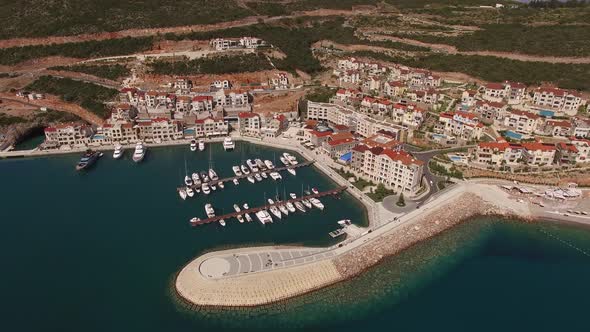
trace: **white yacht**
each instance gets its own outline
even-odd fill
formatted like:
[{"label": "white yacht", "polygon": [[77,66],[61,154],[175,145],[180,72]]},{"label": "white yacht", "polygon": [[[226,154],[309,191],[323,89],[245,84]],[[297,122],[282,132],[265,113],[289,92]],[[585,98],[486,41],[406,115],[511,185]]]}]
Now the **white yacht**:
[{"label": "white yacht", "polygon": [[289,166],[290,165],[289,161],[285,158],[286,157],[280,156],[280,158],[279,158],[281,162],[282,163],[286,166]]},{"label": "white yacht", "polygon": [[273,206],[270,206],[269,208],[270,212],[278,218],[281,219],[281,213],[279,209],[275,206],[274,207],[274,202],[273,200],[269,198],[267,201],[269,201],[267,202]]},{"label": "white yacht", "polygon": [[194,217],[190,219],[190,223],[194,226],[200,221],[200,218],[196,217]]},{"label": "white yacht", "polygon": [[301,201],[306,207],[311,209],[312,208],[312,204],[309,200],[305,199],[301,200]]},{"label": "white yacht", "polygon": [[266,169],[267,168],[263,161],[262,160],[257,158],[258,159],[255,159],[256,164],[259,170],[261,171]]},{"label": "white yacht", "polygon": [[342,219],[344,220],[339,220],[337,223],[342,226],[352,225],[351,224],[351,220],[349,219]]},{"label": "white yacht", "polygon": [[240,166],[242,173],[246,175],[250,174],[250,170],[245,166],[244,165],[240,165]]},{"label": "white yacht", "polygon": [[215,212],[214,209],[210,203],[207,203],[205,206],[205,210],[208,217],[209,218],[211,218],[215,216]]},{"label": "white yacht", "polygon": [[291,168],[288,168],[287,171],[294,176],[296,175],[296,173],[295,169]]},{"label": "white yacht", "polygon": [[192,188],[188,187],[186,187],[186,192],[188,196],[189,197],[193,197],[195,194]]},{"label": "white yacht", "polygon": [[210,185],[211,190],[216,191],[217,189],[217,187],[213,184]]},{"label": "white yacht", "polygon": [[193,182],[193,184],[198,185],[202,184],[201,183],[201,181],[198,173],[194,172],[196,173],[192,173],[191,177]]},{"label": "white yacht", "polygon": [[208,184],[206,183],[205,182],[202,186],[202,192],[207,195],[210,194],[211,191]]},{"label": "white yacht", "polygon": [[288,216],[289,212],[287,208],[286,209],[285,205],[277,205],[277,206],[283,215]]},{"label": "white yacht", "polygon": [[318,194],[319,192],[320,191],[316,188],[312,188],[313,195],[314,194]]},{"label": "white yacht", "polygon": [[238,179],[233,179],[234,186],[235,184],[236,186],[240,184],[239,183]]},{"label": "white yacht", "polygon": [[192,139],[194,140],[191,140],[190,145],[190,151],[194,152],[195,151],[197,150],[197,144],[196,140]]},{"label": "white yacht", "polygon": [[193,181],[192,181],[191,177],[190,177],[187,175],[185,175],[184,182],[186,186],[191,186],[193,185]]},{"label": "white yacht", "polygon": [[198,147],[199,151],[203,151],[205,148],[205,144],[203,140],[199,140],[198,145]]},{"label": "white yacht", "polygon": [[292,213],[296,212],[295,206],[291,202],[287,202],[286,205],[288,210]]},{"label": "white yacht", "polygon": [[270,175],[272,179],[276,181],[277,180],[282,179],[282,176],[277,172],[271,172]]},{"label": "white yacht", "polygon": [[322,204],[321,201],[316,198],[310,198],[309,200],[313,205],[321,210],[325,209],[324,208],[323,202]]},{"label": "white yacht", "polygon": [[269,160],[265,160],[264,163],[268,169],[273,169],[275,167],[273,163]]},{"label": "white yacht", "polygon": [[216,185],[218,185],[220,189],[224,189],[225,186],[223,182],[221,181]]},{"label": "white yacht", "polygon": [[255,173],[254,176],[254,178],[257,179],[255,180],[259,182],[262,181],[262,178],[259,173]]},{"label": "white yacht", "polygon": [[247,222],[251,222],[252,221],[252,217],[248,214],[250,213],[245,213],[244,216]]},{"label": "white yacht", "polygon": [[248,176],[247,179],[249,182],[254,183],[255,183],[255,181],[254,177],[250,176]]},{"label": "white yacht", "polygon": [[242,174],[242,173],[239,166],[233,166],[232,169],[235,175],[237,176],[241,176]]},{"label": "white yacht", "polygon": [[134,162],[139,163],[137,162],[141,162],[144,159],[146,151],[146,150],[144,147],[142,142],[138,142],[135,148],[135,150],[132,158]]},{"label": "white yacht", "polygon": [[241,211],[240,207],[236,204],[234,204],[233,207],[236,212],[241,212]]},{"label": "white yacht", "polygon": [[223,142],[223,146],[224,150],[229,151],[227,150],[232,150],[235,148],[235,144],[232,140],[232,138],[228,136],[228,137],[225,138]]},{"label": "white yacht", "polygon": [[241,215],[237,215],[236,218],[240,223],[244,223],[244,221],[245,221],[243,216]]},{"label": "white yacht", "polygon": [[306,210],[304,206],[301,202],[297,201],[299,202],[295,202],[294,204],[297,209],[302,212],[306,212]]},{"label": "white yacht", "polygon": [[206,183],[210,181],[208,180],[210,180],[208,175],[207,172],[203,171],[200,174],[201,177],[203,182]]},{"label": "white yacht", "polygon": [[187,196],[187,193],[185,189],[184,188],[180,188],[178,192],[180,197],[184,200],[186,200]]},{"label": "white yacht", "polygon": [[267,173],[266,172],[262,172],[259,174],[263,177],[261,178],[267,179],[268,177]]},{"label": "white yacht", "polygon": [[226,226],[226,223],[224,219],[220,219],[219,222],[221,226]]},{"label": "white yacht", "polygon": [[242,205],[245,210],[248,210],[249,209],[249,205],[246,203],[245,203]]},{"label": "white yacht", "polygon": [[218,180],[219,178],[216,172],[211,168],[210,168],[208,172],[209,178],[214,181]]},{"label": "white yacht", "polygon": [[297,197],[295,193],[290,193],[289,195],[292,199],[296,199]]},{"label": "white yacht", "polygon": [[259,220],[263,225],[267,223],[271,223],[273,222],[272,218],[269,213],[265,210],[261,210],[256,213],[256,215]]},{"label": "white yacht", "polygon": [[246,162],[247,166],[253,171],[251,172],[258,172],[259,170],[255,162],[250,159],[249,158]]},{"label": "white yacht", "polygon": [[292,165],[296,165],[298,163],[295,157],[286,152],[284,154],[283,152],[283,157]]},{"label": "white yacht", "polygon": [[113,158],[116,159],[120,159],[123,155],[124,150],[120,144],[116,144],[115,147],[113,154]]}]

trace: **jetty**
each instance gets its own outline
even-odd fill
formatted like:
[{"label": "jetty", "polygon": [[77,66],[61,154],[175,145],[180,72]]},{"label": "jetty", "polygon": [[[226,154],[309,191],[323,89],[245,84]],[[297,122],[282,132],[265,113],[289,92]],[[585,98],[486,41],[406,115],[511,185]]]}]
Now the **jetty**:
[{"label": "jetty", "polygon": [[[216,180],[212,180],[206,183],[209,185],[215,185],[220,182],[230,182],[236,179],[242,179],[246,178],[255,174],[259,174],[265,172],[278,172],[283,171],[289,169],[293,169],[308,166],[314,163],[316,161],[311,160],[309,161],[304,161],[294,165],[285,166],[281,167],[276,167],[271,169],[261,170],[258,172],[252,172],[249,174],[243,174],[239,176],[235,176],[223,178]],[[193,189],[201,188],[202,184],[198,185],[193,185],[189,187]],[[186,186],[181,186],[176,189],[179,190],[186,188]]]},{"label": "jetty", "polygon": [[332,238],[336,238],[340,236],[345,234],[346,233],[344,229],[341,228],[330,232],[329,233],[329,234]]},{"label": "jetty", "polygon": [[254,213],[270,208],[270,207],[285,204],[289,202],[293,203],[301,201],[306,199],[322,197],[330,195],[337,195],[348,188],[345,186],[341,186],[327,191],[319,192],[316,194],[311,193],[311,194],[283,201],[276,202],[275,204],[266,204],[266,205],[243,210],[240,211],[204,219],[194,222],[190,222],[191,226],[196,226],[215,222],[224,219],[234,218],[238,216],[247,213]]}]

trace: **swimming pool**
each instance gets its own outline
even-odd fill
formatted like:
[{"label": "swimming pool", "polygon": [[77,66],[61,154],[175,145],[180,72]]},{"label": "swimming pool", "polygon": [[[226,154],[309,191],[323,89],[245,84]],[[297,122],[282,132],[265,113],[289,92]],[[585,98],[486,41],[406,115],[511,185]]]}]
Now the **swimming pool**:
[{"label": "swimming pool", "polygon": [[519,140],[522,139],[522,134],[519,134],[512,131],[506,131],[505,133],[504,131],[504,136],[509,137],[507,138],[515,139]]}]

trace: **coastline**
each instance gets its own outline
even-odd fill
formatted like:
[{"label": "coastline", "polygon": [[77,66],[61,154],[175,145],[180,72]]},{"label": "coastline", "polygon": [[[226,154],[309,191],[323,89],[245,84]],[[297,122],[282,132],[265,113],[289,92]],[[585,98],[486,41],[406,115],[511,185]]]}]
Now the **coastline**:
[{"label": "coastline", "polygon": [[[398,253],[416,244],[477,216],[499,216],[532,221],[536,219],[526,205],[510,200],[507,194],[495,186],[463,183],[451,188],[437,199],[429,202],[422,209],[411,212],[397,222],[384,225],[363,236],[353,240],[342,246],[338,245],[327,249],[335,252],[333,257],[300,266],[288,267],[245,275],[211,277],[204,277],[201,272],[203,262],[213,259],[219,260],[221,256],[233,255],[235,257],[252,254],[253,250],[261,250],[261,248],[247,248],[218,252],[212,252],[199,257],[185,265],[176,276],[175,285],[175,294],[195,311],[203,308],[253,307],[271,304],[318,290],[353,278],[369,268],[377,264],[384,258]],[[268,251],[279,250],[284,248],[278,247],[262,248]],[[449,204],[453,205],[455,209],[448,209]]]}]

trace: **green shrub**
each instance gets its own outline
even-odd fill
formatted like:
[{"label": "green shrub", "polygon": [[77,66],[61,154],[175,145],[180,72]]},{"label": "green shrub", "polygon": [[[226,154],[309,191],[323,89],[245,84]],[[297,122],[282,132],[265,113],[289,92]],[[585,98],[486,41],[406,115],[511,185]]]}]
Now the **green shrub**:
[{"label": "green shrub", "polygon": [[108,79],[115,80],[121,77],[127,76],[130,74],[130,70],[126,66],[118,64],[113,65],[84,65],[62,66],[48,68],[53,70],[79,72],[84,73]]},{"label": "green shrub", "polygon": [[212,74],[251,72],[274,69],[264,54],[254,53],[256,54],[250,54],[231,56],[218,56],[210,58],[200,58],[187,61],[170,61],[160,60],[149,64],[151,72],[155,74],[168,75]]}]

